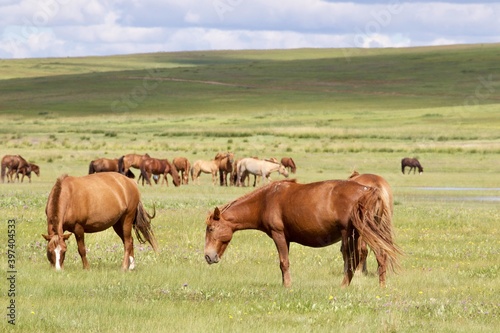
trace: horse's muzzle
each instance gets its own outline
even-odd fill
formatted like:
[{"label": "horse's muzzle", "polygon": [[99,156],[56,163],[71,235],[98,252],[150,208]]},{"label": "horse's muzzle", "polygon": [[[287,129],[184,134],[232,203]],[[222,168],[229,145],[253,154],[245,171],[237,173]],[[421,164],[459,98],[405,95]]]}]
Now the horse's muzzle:
[{"label": "horse's muzzle", "polygon": [[217,254],[217,253],[211,255],[206,253],[205,258],[208,264],[212,264],[217,263],[219,262],[219,258]]}]

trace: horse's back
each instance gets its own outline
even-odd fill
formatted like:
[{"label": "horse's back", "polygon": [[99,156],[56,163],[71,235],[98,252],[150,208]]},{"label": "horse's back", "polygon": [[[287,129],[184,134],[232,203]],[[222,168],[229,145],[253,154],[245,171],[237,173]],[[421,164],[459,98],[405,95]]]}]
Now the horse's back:
[{"label": "horse's back", "polygon": [[136,185],[133,181],[120,173],[99,173],[78,177],[66,176],[61,181],[61,187],[59,199],[59,207],[65,207],[65,220],[70,220],[79,222],[84,221],[88,223],[100,223],[105,224],[114,223],[124,212],[136,209],[140,199],[140,194]]},{"label": "horse's back", "polygon": [[341,228],[349,224],[350,213],[357,202],[366,192],[367,187],[356,182],[344,180],[333,180],[304,184],[299,184],[293,181],[284,180],[271,183],[267,188],[265,200],[265,207],[264,220],[280,224],[272,226],[274,228],[283,229],[289,241],[312,247],[323,247],[339,241]]}]

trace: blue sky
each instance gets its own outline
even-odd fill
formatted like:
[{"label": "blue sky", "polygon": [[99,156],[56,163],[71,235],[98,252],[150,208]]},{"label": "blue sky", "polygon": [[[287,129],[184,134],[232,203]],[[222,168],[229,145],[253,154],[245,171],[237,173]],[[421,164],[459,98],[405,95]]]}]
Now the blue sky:
[{"label": "blue sky", "polygon": [[59,57],[192,50],[237,49],[267,49],[313,47],[319,48],[372,47],[396,47],[472,43],[491,43],[500,42],[500,1],[381,1],[277,0],[17,0],[0,0],[0,58]]}]

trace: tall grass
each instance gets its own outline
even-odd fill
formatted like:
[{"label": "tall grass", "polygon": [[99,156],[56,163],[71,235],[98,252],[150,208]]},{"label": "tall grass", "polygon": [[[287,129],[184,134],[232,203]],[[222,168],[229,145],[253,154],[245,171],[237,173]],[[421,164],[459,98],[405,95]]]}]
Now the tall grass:
[{"label": "tall grass", "polygon": [[[464,100],[475,93],[479,76],[492,74],[496,83],[498,45],[386,50],[361,50],[347,63],[340,50],[315,50],[169,53],[105,58],[4,60],[11,78],[0,81],[0,136],[3,154],[19,154],[41,166],[41,177],[32,176],[32,184],[0,184],[0,214],[6,219],[16,219],[17,319],[15,328],[2,321],[1,332],[58,332],[64,329],[85,332],[152,332],[261,331],[284,332],[361,332],[494,332],[499,324],[499,229],[498,186],[500,182],[498,118],[498,102],[494,93],[465,108]],[[159,255],[135,241],[137,269],[123,274],[120,269],[124,248],[112,230],[85,236],[91,270],[83,271],[74,238],[70,238],[64,272],[52,272],[45,255],[45,205],[50,190],[59,174],[86,175],[90,161],[99,157],[115,158],[131,151],[164,158],[212,159],[218,151],[231,150],[239,157],[293,157],[298,167],[296,178],[301,182],[347,178],[353,170],[382,174],[394,188],[396,240],[405,253],[400,274],[389,274],[387,289],[379,289],[374,256],[369,257],[369,276],[356,276],[350,288],[340,289],[344,268],[338,245],[317,249],[291,244],[292,289],[282,288],[276,248],[269,237],[256,231],[237,232],[220,264],[207,266],[203,254],[206,215],[209,211],[252,190],[246,188],[212,186],[209,175],[201,175],[201,186],[139,186],[146,210],[158,209],[152,224],[160,247]],[[153,67],[160,84],[126,112],[113,112],[111,103],[132,94]],[[418,156],[424,167],[424,175],[401,175],[400,160],[406,156]],[[2,247],[1,269],[7,272],[6,247]],[[6,278],[1,281],[2,305],[6,299]],[[199,82],[209,80],[233,85],[216,85]]]}]

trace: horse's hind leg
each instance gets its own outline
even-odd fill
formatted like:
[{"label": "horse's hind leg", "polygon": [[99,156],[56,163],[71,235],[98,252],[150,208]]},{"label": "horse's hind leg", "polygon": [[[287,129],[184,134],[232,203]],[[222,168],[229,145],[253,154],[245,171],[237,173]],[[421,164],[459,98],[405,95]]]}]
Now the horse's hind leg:
[{"label": "horse's hind leg", "polygon": [[135,264],[133,243],[132,230],[132,226],[134,219],[134,214],[128,214],[132,216],[127,216],[123,219],[115,224],[113,228],[116,233],[121,239],[124,245],[124,256],[122,264],[122,271],[132,270],[135,268]]},{"label": "horse's hind leg", "polygon": [[356,268],[358,263],[359,257],[358,239],[359,237],[355,230],[344,230],[342,233],[342,243],[341,248],[344,261],[344,278],[341,285],[343,287],[349,286],[354,275],[354,271]]},{"label": "horse's hind leg", "polygon": [[386,285],[386,274],[387,256],[385,253],[379,254],[380,253],[375,253],[376,258],[378,265],[379,283],[380,287],[385,287]]}]

